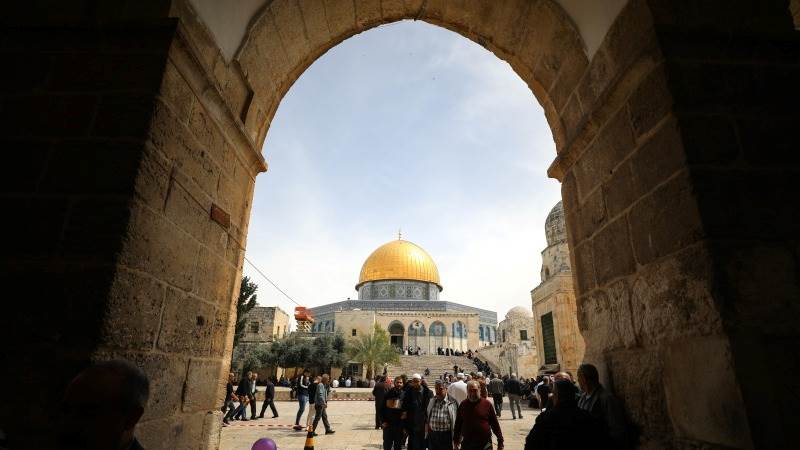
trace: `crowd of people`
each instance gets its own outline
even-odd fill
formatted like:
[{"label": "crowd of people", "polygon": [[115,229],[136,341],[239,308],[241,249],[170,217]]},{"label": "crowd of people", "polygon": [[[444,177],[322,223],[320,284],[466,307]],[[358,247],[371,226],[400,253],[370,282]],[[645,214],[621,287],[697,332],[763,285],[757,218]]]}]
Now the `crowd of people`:
[{"label": "crowd of people", "polygon": [[541,410],[525,441],[525,450],[564,449],[582,448],[615,449],[633,448],[633,438],[619,402],[615,397],[600,384],[597,370],[592,364],[582,364],[578,371],[577,385],[570,373],[564,372],[532,379],[518,378],[514,373],[502,376],[493,373],[485,375],[481,372],[463,373],[456,366],[453,374],[446,373],[436,379],[432,392],[425,377],[415,373],[410,379],[403,375],[393,378],[379,376],[372,392],[375,403],[375,429],[383,429],[384,450],[415,449],[491,450],[493,434],[499,450],[503,449],[503,437],[498,418],[502,416],[504,399],[507,395],[513,421],[523,418],[520,402],[528,398],[529,405]]},{"label": "crowd of people", "polygon": [[[589,448],[604,449],[630,449],[636,441],[635,431],[626,420],[619,401],[600,382],[597,367],[582,363],[577,372],[577,380],[569,372],[561,372],[534,380],[519,379],[514,373],[504,376],[494,373],[485,375],[481,372],[445,374],[435,379],[432,390],[426,378],[419,374],[391,378],[385,375],[374,378],[373,391],[375,410],[375,429],[383,429],[383,450],[398,450],[404,447],[409,450],[491,450],[493,435],[499,450],[504,448],[504,439],[498,418],[502,416],[506,395],[513,420],[523,417],[520,402],[526,394],[526,383],[529,399],[541,410],[525,440],[524,450]],[[70,383],[62,403],[62,414],[57,424],[60,448],[119,448],[142,449],[133,434],[136,424],[143,414],[149,396],[149,382],[141,369],[125,361],[110,361],[97,364],[85,370]],[[294,430],[307,430],[315,435],[321,421],[326,435],[335,433],[326,414],[332,382],[328,374],[312,377],[307,369],[297,379],[297,399],[299,406],[295,419]],[[246,372],[234,387],[234,374],[230,373],[223,408],[225,425],[232,420],[252,420],[263,418],[268,406],[274,417],[279,417],[274,401],[275,392],[273,380],[265,379],[265,401],[257,415],[256,400],[258,373]],[[125,407],[104,417],[103,421],[87,420],[81,412],[104,409],[101,401],[118,402]],[[305,425],[300,425],[309,404]]]}]

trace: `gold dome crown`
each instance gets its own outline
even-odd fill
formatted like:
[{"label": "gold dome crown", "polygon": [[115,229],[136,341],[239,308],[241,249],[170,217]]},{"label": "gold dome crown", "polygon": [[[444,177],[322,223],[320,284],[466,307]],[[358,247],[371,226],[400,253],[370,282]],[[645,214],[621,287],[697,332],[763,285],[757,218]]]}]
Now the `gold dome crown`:
[{"label": "gold dome crown", "polygon": [[366,282],[382,280],[407,280],[428,282],[436,284],[440,291],[442,290],[437,267],[428,253],[420,247],[409,241],[398,239],[385,244],[373,251],[363,264],[356,289]]}]

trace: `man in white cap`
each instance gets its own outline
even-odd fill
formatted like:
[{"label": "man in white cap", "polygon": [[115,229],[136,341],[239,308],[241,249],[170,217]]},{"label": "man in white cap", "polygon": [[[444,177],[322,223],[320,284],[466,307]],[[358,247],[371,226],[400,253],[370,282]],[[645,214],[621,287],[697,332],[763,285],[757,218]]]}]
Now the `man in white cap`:
[{"label": "man in white cap", "polygon": [[452,396],[459,404],[467,398],[467,386],[465,382],[464,383],[465,374],[460,372],[457,376],[458,381],[450,385],[448,391],[450,396]]},{"label": "man in white cap", "polygon": [[427,407],[433,395],[431,391],[421,383],[421,376],[415,372],[409,381],[410,386],[406,393],[403,405],[403,408],[406,413],[406,419],[408,434],[408,450],[423,450],[425,447],[425,439],[427,419]]}]

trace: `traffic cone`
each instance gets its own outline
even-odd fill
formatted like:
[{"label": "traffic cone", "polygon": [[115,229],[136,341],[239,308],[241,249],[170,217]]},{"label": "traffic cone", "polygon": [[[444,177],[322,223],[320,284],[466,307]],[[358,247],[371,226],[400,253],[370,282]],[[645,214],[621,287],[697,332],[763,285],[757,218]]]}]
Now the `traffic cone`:
[{"label": "traffic cone", "polygon": [[304,450],[314,450],[314,434],[313,436],[314,431],[313,428],[310,424],[307,429],[307,435],[304,447]]}]

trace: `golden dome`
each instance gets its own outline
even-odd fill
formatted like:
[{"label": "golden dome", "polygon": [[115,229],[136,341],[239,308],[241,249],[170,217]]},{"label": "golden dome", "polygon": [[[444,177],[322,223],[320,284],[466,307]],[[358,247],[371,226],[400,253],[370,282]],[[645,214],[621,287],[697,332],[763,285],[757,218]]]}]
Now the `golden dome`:
[{"label": "golden dome", "polygon": [[428,282],[436,284],[440,291],[442,290],[437,267],[428,253],[420,247],[409,241],[398,239],[389,242],[379,247],[367,258],[362,267],[356,289],[366,282],[382,280],[407,280]]}]

